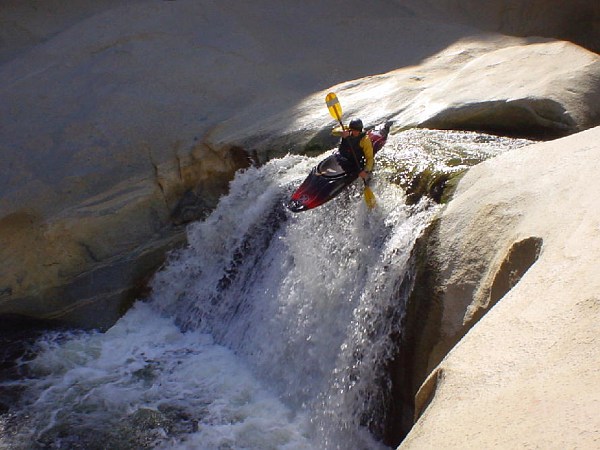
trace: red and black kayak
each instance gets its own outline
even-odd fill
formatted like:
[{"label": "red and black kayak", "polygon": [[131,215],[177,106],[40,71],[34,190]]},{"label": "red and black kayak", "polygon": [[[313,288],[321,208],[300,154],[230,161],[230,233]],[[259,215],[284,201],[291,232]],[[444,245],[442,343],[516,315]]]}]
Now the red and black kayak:
[{"label": "red and black kayak", "polygon": [[[308,210],[321,205],[334,198],[353,182],[357,179],[358,173],[348,173],[340,166],[334,153],[322,161],[315,167],[311,171],[307,177],[299,187],[292,195],[286,206],[293,212],[299,212]],[[374,155],[384,146],[389,132],[390,124],[387,123],[366,132],[372,143]]]}]

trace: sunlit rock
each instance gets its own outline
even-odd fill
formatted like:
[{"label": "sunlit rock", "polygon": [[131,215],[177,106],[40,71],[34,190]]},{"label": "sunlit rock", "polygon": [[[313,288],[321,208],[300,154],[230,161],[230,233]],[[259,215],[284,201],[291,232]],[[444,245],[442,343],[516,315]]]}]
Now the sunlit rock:
[{"label": "sunlit rock", "polygon": [[442,215],[435,236],[436,248],[430,255],[437,284],[430,293],[428,323],[419,323],[420,363],[427,367],[420,375],[429,374],[416,397],[417,423],[401,446],[407,449],[434,448],[462,448],[466,438],[472,447],[487,448],[498,446],[516,448],[530,445],[565,448],[574,447],[593,448],[598,438],[598,380],[597,363],[600,359],[600,348],[595,343],[600,317],[600,280],[597,275],[597,260],[600,248],[598,209],[599,188],[591,182],[598,170],[600,127],[573,136],[508,152],[472,168],[459,183],[456,193]]}]

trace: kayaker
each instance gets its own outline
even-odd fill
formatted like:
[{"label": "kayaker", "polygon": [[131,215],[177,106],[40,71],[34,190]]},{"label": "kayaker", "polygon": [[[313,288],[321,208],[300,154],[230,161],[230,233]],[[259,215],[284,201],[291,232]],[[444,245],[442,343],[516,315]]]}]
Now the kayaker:
[{"label": "kayaker", "polygon": [[[341,141],[336,156],[337,161],[346,172],[355,173],[366,181],[369,181],[374,162],[373,153],[373,149],[371,141],[363,130],[363,124],[361,119],[352,119],[347,128],[341,132]],[[340,130],[334,128],[334,135],[340,135]]]}]

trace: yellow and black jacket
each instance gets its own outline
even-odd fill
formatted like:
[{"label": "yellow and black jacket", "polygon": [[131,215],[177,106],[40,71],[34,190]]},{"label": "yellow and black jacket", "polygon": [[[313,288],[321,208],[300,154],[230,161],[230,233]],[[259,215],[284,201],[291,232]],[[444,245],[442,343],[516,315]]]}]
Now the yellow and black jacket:
[{"label": "yellow and black jacket", "polygon": [[[368,172],[372,171],[374,162],[373,153],[373,149],[371,141],[364,131],[357,136],[349,136],[341,140],[338,150],[338,161],[344,170],[348,172],[360,172],[364,170]],[[338,127],[333,130],[332,134],[337,136],[341,135],[341,131]]]}]

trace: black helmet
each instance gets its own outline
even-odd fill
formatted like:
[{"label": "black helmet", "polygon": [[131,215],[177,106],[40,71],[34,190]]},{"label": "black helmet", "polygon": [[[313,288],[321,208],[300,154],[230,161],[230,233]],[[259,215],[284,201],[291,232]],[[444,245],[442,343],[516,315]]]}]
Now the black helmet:
[{"label": "black helmet", "polygon": [[353,130],[362,131],[363,127],[363,124],[361,119],[352,119],[349,124],[349,129]]}]

